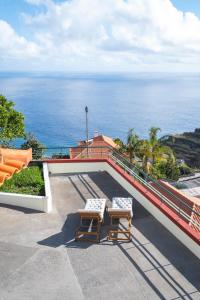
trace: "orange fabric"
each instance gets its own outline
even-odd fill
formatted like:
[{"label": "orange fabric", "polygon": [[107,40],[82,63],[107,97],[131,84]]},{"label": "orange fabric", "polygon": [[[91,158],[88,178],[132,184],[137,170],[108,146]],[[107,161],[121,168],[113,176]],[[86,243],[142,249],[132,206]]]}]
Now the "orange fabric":
[{"label": "orange fabric", "polygon": [[11,175],[12,177],[14,174],[15,173],[19,170],[17,168],[4,164],[0,164],[0,171],[5,172]]}]

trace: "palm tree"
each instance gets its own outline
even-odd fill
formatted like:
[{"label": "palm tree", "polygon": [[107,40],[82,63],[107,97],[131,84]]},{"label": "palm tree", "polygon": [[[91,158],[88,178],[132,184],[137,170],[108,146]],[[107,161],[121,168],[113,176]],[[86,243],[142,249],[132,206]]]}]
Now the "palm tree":
[{"label": "palm tree", "polygon": [[142,166],[143,170],[147,173],[149,173],[149,160],[151,156],[151,150],[150,145],[148,140],[140,140],[138,144],[138,155],[142,160]]},{"label": "palm tree", "polygon": [[134,163],[133,162],[135,159],[136,153],[138,148],[139,138],[137,134],[135,132],[133,128],[129,130],[127,138],[127,142],[126,149],[129,154],[130,163]]},{"label": "palm tree", "polygon": [[158,138],[157,137],[158,131],[160,131],[162,130],[158,127],[152,127],[149,129],[149,133],[150,141],[153,143],[157,142]]},{"label": "palm tree", "polygon": [[147,140],[142,140],[139,142],[138,149],[138,156],[141,157],[143,170],[148,173],[150,173],[151,168],[157,163],[164,161],[170,160],[175,162],[175,158],[173,152],[170,147],[162,146],[157,136],[158,131],[160,131],[160,128],[155,127],[151,127],[149,131],[149,139]]},{"label": "palm tree", "polygon": [[161,130],[161,129],[157,127],[151,127],[149,131],[149,143],[151,148],[151,152],[152,164],[154,164],[156,160],[160,155],[161,154],[162,156],[161,146],[157,136],[159,130],[160,132]]},{"label": "palm tree", "polygon": [[151,146],[152,160],[152,164],[155,164],[156,160],[167,159],[171,159],[174,163],[175,161],[175,157],[173,152],[171,148],[167,146],[163,146],[157,136],[158,131],[161,131],[161,129],[157,127],[151,127],[149,131],[149,141]]},{"label": "palm tree", "polygon": [[114,140],[115,144],[118,146],[118,150],[121,154],[122,153],[126,152],[126,146],[121,139],[117,138],[115,138]]}]

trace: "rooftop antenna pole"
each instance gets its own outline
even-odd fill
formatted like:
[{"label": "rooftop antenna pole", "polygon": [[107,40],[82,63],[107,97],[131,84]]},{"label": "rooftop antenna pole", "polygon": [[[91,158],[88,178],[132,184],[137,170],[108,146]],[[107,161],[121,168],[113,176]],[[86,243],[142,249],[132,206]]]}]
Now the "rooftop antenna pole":
[{"label": "rooftop antenna pole", "polygon": [[86,105],[85,109],[86,117],[86,137],[87,151],[87,158],[88,156],[88,143],[89,139],[88,126],[88,108]]}]

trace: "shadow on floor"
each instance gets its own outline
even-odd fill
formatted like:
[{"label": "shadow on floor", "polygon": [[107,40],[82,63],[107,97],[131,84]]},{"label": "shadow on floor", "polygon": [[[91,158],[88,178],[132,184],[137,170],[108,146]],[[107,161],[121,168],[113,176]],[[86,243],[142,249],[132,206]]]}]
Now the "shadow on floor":
[{"label": "shadow on floor", "polygon": [[[71,178],[73,178],[72,174],[63,176],[68,178],[72,186],[82,200],[86,203],[86,197],[81,191],[79,187],[80,183],[84,186],[90,195],[91,198],[102,198],[102,194],[104,194],[108,200],[107,203],[110,207],[113,196],[114,197],[131,197],[131,195],[122,187],[106,172],[92,172],[88,174],[75,174],[79,179],[78,183]],[[60,232],[43,240],[38,242],[38,244],[44,245],[52,247],[58,247],[62,245],[66,245],[66,247],[88,247],[92,245],[91,243],[83,242],[75,242],[74,240],[75,232],[79,225],[80,219],[77,213],[72,214],[68,214],[65,222]],[[149,215],[149,213],[143,209],[141,205],[137,201],[133,201],[133,207],[134,215],[138,218],[142,218]],[[104,224],[101,231],[101,240],[107,239],[107,228],[110,221],[107,213],[105,212],[104,220]],[[98,187],[96,192],[94,186]]]},{"label": "shadow on floor", "polygon": [[[123,254],[127,257],[129,261],[133,266],[142,276],[145,280],[148,285],[152,288],[159,298],[165,300],[167,295],[163,295],[160,289],[159,288],[159,281],[162,280],[166,283],[167,283],[170,288],[177,294],[177,297],[173,299],[186,299],[191,300],[193,299],[191,295],[186,290],[183,285],[178,282],[167,270],[167,267],[171,265],[172,264],[161,265],[155,256],[143,246],[139,245],[138,247],[133,240],[132,242],[149,262],[152,266],[152,269],[145,271],[143,271],[137,262],[137,260],[132,256],[124,249],[123,244],[118,244],[119,249],[121,250]],[[148,272],[152,272],[150,271],[155,271],[160,274],[156,285],[151,281],[151,277],[148,276]],[[183,271],[182,274],[185,278],[185,274]],[[192,284],[194,283],[189,280]]]},{"label": "shadow on floor", "polygon": [[[126,243],[121,241],[110,242],[106,240],[102,241],[100,245],[109,246],[107,245],[117,246],[126,257],[133,266],[140,274],[146,282],[154,291],[160,299],[167,299],[165,294],[164,296],[159,288],[159,281],[163,280],[177,295],[177,297],[169,299],[172,300],[184,299],[193,300],[193,295],[199,294],[200,284],[199,277],[200,279],[200,262],[185,246],[178,242],[175,246],[173,246],[170,252],[166,249],[170,249],[169,245],[164,244],[162,247],[158,247],[157,242],[156,244],[150,240],[148,242],[142,243],[132,234],[132,238],[130,242]],[[129,250],[135,248],[137,249],[143,257],[143,259],[146,259],[151,266],[148,270],[143,270],[140,266],[137,261],[137,257],[129,253]],[[171,275],[171,270],[170,266],[173,266],[174,269],[179,271],[183,277],[197,289],[188,293],[181,278],[180,277],[178,281],[175,276]],[[165,264],[160,263],[159,259],[156,252],[152,254],[151,247],[149,251],[148,245],[152,245],[158,249],[161,253],[169,262]],[[159,274],[158,280],[156,286],[152,281],[150,276],[147,275],[152,272]],[[173,236],[169,237],[168,235],[169,241],[170,239],[177,241]],[[164,228],[161,229],[165,230],[170,236],[170,233]],[[157,225],[163,227],[160,223]],[[177,260],[177,255],[179,256],[179,260]],[[129,243],[129,246],[124,246]],[[159,243],[160,246],[163,243]],[[155,236],[155,230],[154,233]]]},{"label": "shadow on floor", "polygon": [[[193,286],[195,286],[198,291],[200,290],[200,260],[187,248],[175,237],[161,224],[155,219],[152,216],[149,225],[144,227],[145,223],[139,222],[135,222],[135,227],[167,260],[169,260],[170,264],[174,266]],[[154,261],[158,266],[164,270],[154,255],[147,250],[145,246],[140,243],[140,241],[133,236],[133,243],[136,247],[140,247],[140,252],[141,250],[143,254],[146,258],[146,254],[151,257],[152,261],[152,265],[154,266]],[[188,299],[193,299],[188,296],[187,294]]]},{"label": "shadow on floor", "polygon": [[[103,171],[104,172],[100,172],[100,174],[96,172],[87,174],[88,179],[93,182],[104,195],[111,201],[113,197],[131,197],[129,193],[121,186],[118,183],[118,182],[113,179],[107,172]],[[91,185],[87,179],[85,177],[84,180],[86,183],[87,184],[91,186]]]},{"label": "shadow on floor", "polygon": [[[133,213],[134,211],[133,223],[134,227],[148,240],[143,243],[137,238],[133,234],[131,242],[129,242],[129,246],[124,246],[128,243],[118,242],[110,242],[106,240],[109,221],[107,214],[105,214],[105,224],[102,228],[101,233],[102,233],[100,247],[104,247],[106,252],[107,246],[118,247],[136,271],[142,276],[145,281],[161,300],[168,299],[162,293],[159,287],[164,282],[178,295],[172,300],[179,299],[193,299],[192,295],[197,293],[200,287],[200,261],[183,245],[166,229],[143,208],[137,201],[133,201]],[[125,197],[131,196],[109,175],[105,172],[87,174],[87,178],[84,174],[79,174],[79,183],[83,184],[94,199],[100,197],[99,190],[110,200],[114,197],[118,196]],[[64,245],[69,248],[80,248],[85,249],[93,245],[92,243],[82,242],[74,242],[75,231],[79,224],[79,215],[75,213],[73,214],[68,214],[67,218],[62,228],[61,232],[37,243],[52,247],[57,247]],[[151,266],[148,270],[144,270],[139,264],[136,257],[128,251],[132,248],[137,248],[142,259],[146,259]],[[196,289],[188,293],[181,277],[185,277],[187,281],[191,283]],[[86,199],[75,182],[71,181],[74,188],[78,193],[81,198],[85,203]],[[159,275],[158,278],[161,282],[154,283],[150,275],[151,270]],[[179,278],[172,276],[170,265],[181,274]],[[160,261],[158,254],[159,253],[168,261],[164,266]],[[98,191],[94,191],[93,183],[98,187]]]},{"label": "shadow on floor", "polygon": [[16,206],[5,204],[0,204],[0,207],[7,208],[11,210],[16,210],[24,213],[25,214],[37,214],[41,213],[40,214],[44,213],[44,212],[32,209],[22,207]]},{"label": "shadow on floor", "polygon": [[[87,248],[93,245],[94,244],[90,242],[80,241],[76,242],[74,238],[75,238],[75,233],[80,223],[80,218],[78,213],[73,213],[75,214],[69,214],[62,228],[61,232],[60,232],[49,237],[41,241],[38,241],[38,244],[51,247],[56,248],[63,245],[67,247],[76,248]],[[107,231],[103,230],[104,225],[102,226],[101,235],[101,239],[104,239],[107,235]]]},{"label": "shadow on floor", "polygon": [[[113,197],[129,197],[133,198],[133,209],[134,219],[142,218],[150,216],[149,212],[144,209],[122,186],[120,186],[118,182],[110,176],[107,172],[103,171],[102,173],[101,171],[101,176],[96,172],[87,174],[88,178],[95,184],[110,201],[110,206]],[[89,186],[90,184],[86,178],[84,178],[84,180]]]},{"label": "shadow on floor", "polygon": [[[198,267],[199,261],[186,249],[182,249],[186,247],[179,244],[175,247],[170,252],[164,247],[169,248],[169,245],[166,247],[166,245],[159,247],[150,240],[149,242],[142,244],[133,234],[131,242],[109,242],[107,239],[108,225],[103,225],[101,232],[101,240],[100,247],[105,247],[105,252],[107,247],[107,246],[118,247],[137,271],[143,278],[150,287],[157,295],[161,300],[167,299],[165,294],[164,296],[159,288],[159,281],[155,285],[149,276],[149,272],[155,271],[159,274],[160,280],[164,280],[173,291],[177,294],[177,298],[173,299],[184,299],[193,300],[192,295],[198,291],[199,287],[199,274]],[[79,218],[78,214],[70,214],[67,219],[60,233],[54,235],[42,241],[38,242],[39,244],[51,247],[57,247],[64,245],[68,248],[73,248],[86,249],[94,245],[93,243],[83,242],[74,242],[74,233],[76,228],[79,223]],[[174,275],[173,277],[167,269],[171,264],[175,269],[179,270],[183,277],[184,277],[198,290],[188,293],[183,284],[180,284],[181,280],[177,281]],[[147,270],[143,270],[137,262],[137,258],[128,253],[130,248],[136,248],[144,258],[148,261],[151,266],[151,268]],[[148,246],[152,243],[162,254],[170,262],[164,265],[160,263],[156,253],[148,250]],[[183,251],[185,256],[181,261],[177,261],[176,253],[173,253],[180,247],[179,251]],[[186,261],[191,262],[191,255],[195,265],[186,268]],[[131,246],[127,248],[124,246],[128,244]],[[170,238],[174,240],[174,237]]]},{"label": "shadow on floor", "polygon": [[[185,278],[195,286],[198,291],[200,288],[200,262],[198,258],[188,249],[175,237],[147,211],[135,200],[133,200],[133,224],[138,231],[164,256],[174,267],[182,273]],[[99,174],[88,174],[88,176],[110,199],[115,196],[110,188],[110,184],[106,186],[106,182],[111,182],[112,187],[116,185],[117,196],[131,197],[121,186],[119,190],[119,185],[108,173],[104,172],[104,180],[97,175]],[[142,254],[146,257],[145,254],[150,255],[153,261],[161,267],[156,257],[152,255],[140,241],[136,239],[133,234],[132,244],[133,243],[135,247],[139,247]],[[188,299],[192,299],[191,297],[187,295]],[[188,263],[186,269],[186,262],[190,262]],[[184,293],[184,288],[182,288]]]}]

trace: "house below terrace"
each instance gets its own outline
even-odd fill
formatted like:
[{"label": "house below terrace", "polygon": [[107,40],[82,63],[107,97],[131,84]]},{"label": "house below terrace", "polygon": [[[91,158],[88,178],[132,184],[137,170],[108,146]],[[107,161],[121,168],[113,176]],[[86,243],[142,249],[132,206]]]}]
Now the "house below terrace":
[{"label": "house below terrace", "polygon": [[95,135],[93,138],[87,141],[79,141],[78,146],[70,149],[70,157],[71,159],[88,158],[86,157],[95,158],[107,158],[109,153],[110,153],[110,149],[118,149],[119,146],[114,142],[112,138],[104,135]]}]

